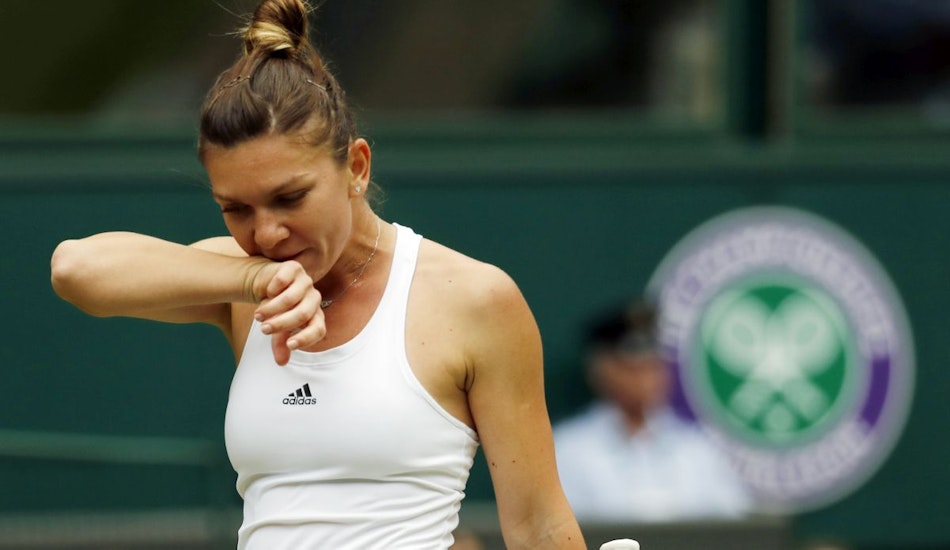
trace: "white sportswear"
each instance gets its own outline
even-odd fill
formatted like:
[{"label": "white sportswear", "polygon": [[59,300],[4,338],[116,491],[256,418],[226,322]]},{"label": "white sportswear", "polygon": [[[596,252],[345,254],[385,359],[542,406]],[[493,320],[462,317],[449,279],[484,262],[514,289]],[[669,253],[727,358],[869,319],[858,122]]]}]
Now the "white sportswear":
[{"label": "white sportswear", "polygon": [[269,336],[262,335],[258,322],[254,322],[231,386],[225,424],[226,445],[231,462],[238,475],[237,490],[244,499],[244,520],[239,532],[239,550],[322,549],[442,549],[449,548],[478,442],[476,432],[444,410],[422,386],[408,364],[405,343],[407,301],[422,238],[410,229],[397,225],[397,241],[388,283],[376,312],[358,336],[340,346],[323,352],[292,352],[289,364],[280,368],[273,359]]}]

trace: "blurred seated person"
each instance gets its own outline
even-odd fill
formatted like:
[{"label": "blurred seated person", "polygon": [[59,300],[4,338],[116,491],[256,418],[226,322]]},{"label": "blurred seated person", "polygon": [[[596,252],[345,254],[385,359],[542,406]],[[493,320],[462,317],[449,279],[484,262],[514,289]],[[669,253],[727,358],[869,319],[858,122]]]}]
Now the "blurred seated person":
[{"label": "blurred seated person", "polygon": [[586,410],[555,425],[554,435],[558,470],[567,497],[580,523],[612,523],[657,522],[743,518],[750,505],[744,489],[725,457],[695,424],[679,418],[668,404],[671,386],[669,370],[659,354],[655,336],[656,310],[652,305],[642,302],[606,314],[591,325],[587,335],[586,376],[596,399]]}]

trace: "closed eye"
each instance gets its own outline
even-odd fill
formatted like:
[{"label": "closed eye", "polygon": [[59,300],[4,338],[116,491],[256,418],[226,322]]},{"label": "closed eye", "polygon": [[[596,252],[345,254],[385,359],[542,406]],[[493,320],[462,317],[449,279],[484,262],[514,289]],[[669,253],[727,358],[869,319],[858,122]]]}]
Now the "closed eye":
[{"label": "closed eye", "polygon": [[221,206],[221,212],[224,214],[239,214],[247,212],[248,208],[246,205],[240,204],[226,204]]},{"label": "closed eye", "polygon": [[297,204],[307,195],[307,190],[303,190],[278,196],[275,200],[278,206],[289,207]]}]

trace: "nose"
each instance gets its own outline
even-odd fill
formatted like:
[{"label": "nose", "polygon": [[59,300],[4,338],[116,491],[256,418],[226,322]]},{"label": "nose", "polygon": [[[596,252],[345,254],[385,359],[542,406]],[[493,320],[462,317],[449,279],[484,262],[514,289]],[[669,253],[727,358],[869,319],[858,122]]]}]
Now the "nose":
[{"label": "nose", "polygon": [[271,252],[277,248],[279,244],[289,236],[290,231],[279,217],[267,212],[262,212],[255,217],[254,234],[254,241],[262,252],[266,253]]}]

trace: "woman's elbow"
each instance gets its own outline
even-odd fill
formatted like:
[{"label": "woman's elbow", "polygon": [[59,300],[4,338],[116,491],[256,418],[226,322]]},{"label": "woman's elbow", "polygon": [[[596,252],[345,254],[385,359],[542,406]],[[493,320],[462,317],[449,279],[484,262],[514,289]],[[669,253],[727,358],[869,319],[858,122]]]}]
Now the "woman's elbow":
[{"label": "woman's elbow", "polygon": [[62,242],[55,248],[51,257],[50,265],[51,275],[51,283],[54,290],[61,298],[68,299],[69,291],[73,284],[76,278],[76,274],[79,270],[77,266],[78,262],[76,249],[78,248],[78,241],[74,240],[67,240]]},{"label": "woman's elbow", "polygon": [[82,241],[72,239],[61,242],[55,249],[51,257],[50,267],[52,288],[58,296],[89,314],[96,316],[104,316],[103,312],[98,311],[90,301],[86,299],[91,278],[88,259],[87,261],[88,252]]}]

